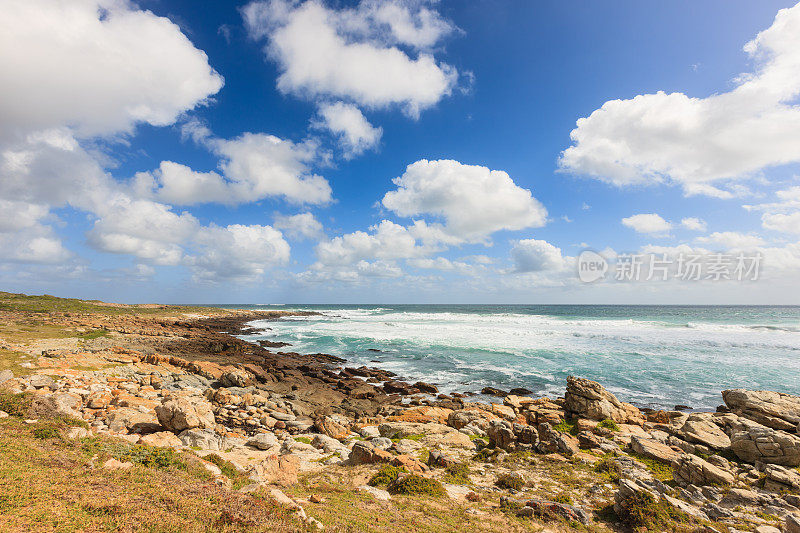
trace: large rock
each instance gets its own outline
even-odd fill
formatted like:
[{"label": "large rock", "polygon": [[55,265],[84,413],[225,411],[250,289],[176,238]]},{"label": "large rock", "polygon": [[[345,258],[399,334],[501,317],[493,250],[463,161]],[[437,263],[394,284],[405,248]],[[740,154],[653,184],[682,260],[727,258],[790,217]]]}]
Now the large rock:
[{"label": "large rock", "polygon": [[646,438],[638,436],[632,436],[630,446],[633,451],[646,457],[666,463],[671,463],[679,458],[681,454],[670,447],[654,439]]},{"label": "large rock", "polygon": [[352,465],[382,463],[388,463],[392,461],[394,457],[390,452],[378,449],[364,441],[357,441],[354,445],[349,455],[348,462]]},{"label": "large rock", "polygon": [[264,483],[273,483],[283,485],[291,485],[296,484],[300,461],[298,455],[290,454],[278,455],[276,454],[268,456],[250,470],[250,478],[254,481]]},{"label": "large rock", "polygon": [[277,448],[281,445],[276,436],[272,433],[260,433],[253,436],[248,439],[247,444],[261,450],[268,450],[272,448]]},{"label": "large rock", "polygon": [[324,416],[316,420],[314,425],[318,430],[321,433],[337,440],[344,440],[349,436],[350,430],[342,423],[331,416]]},{"label": "large rock", "polygon": [[171,447],[176,448],[183,445],[182,441],[174,433],[167,431],[163,431],[142,436],[140,440],[141,444],[158,447]]},{"label": "large rock", "polygon": [[108,412],[107,421],[109,431],[116,433],[126,432],[137,433],[147,433],[159,430],[161,426],[154,412],[143,412],[133,408],[127,407],[122,407]]},{"label": "large rock", "polygon": [[508,421],[495,421],[487,430],[487,435],[492,446],[508,451],[514,450],[516,446],[516,436],[513,430],[513,426]]},{"label": "large rock", "polygon": [[800,490],[800,473],[793,469],[786,468],[776,465],[767,465],[764,470],[765,479],[764,480],[764,489],[776,492],[787,491],[796,491]]},{"label": "large rock", "polygon": [[697,413],[689,416],[686,421],[676,432],[678,436],[690,442],[702,444],[716,450],[724,450],[729,449],[731,445],[731,441],[727,434],[716,424],[711,421],[712,415],[705,413]]},{"label": "large rock", "polygon": [[179,437],[182,443],[187,446],[204,450],[209,450],[216,451],[225,449],[225,440],[223,436],[218,434],[214,431],[209,429],[189,429],[180,433]]},{"label": "large rock", "polygon": [[733,431],[731,438],[731,446],[733,451],[741,460],[753,463],[759,461],[769,464],[776,464],[786,466],[800,466],[800,437],[781,431],[770,428],[749,420],[741,419]]},{"label": "large rock", "polygon": [[465,448],[471,450],[476,447],[469,436],[443,424],[433,423],[388,422],[379,425],[379,431],[382,436],[392,439],[400,439],[412,436],[424,447],[432,448],[438,446]]},{"label": "large rock", "polygon": [[677,460],[674,465],[674,480],[680,484],[691,484],[699,486],[717,484],[728,485],[732,484],[735,478],[731,473],[721,469],[695,455],[683,454]]},{"label": "large rock", "polygon": [[568,416],[588,418],[595,420],[611,419],[617,422],[624,423],[640,424],[644,422],[644,417],[638,409],[632,405],[622,402],[596,382],[581,378],[570,376],[567,379],[567,385],[564,408]]},{"label": "large rock", "polygon": [[791,431],[795,431],[800,423],[800,397],[787,394],[769,391],[754,391],[742,389],[723,390],[722,395],[725,402],[731,411],[741,416],[745,417],[770,428]]},{"label": "large rock", "polygon": [[82,399],[80,395],[66,392],[62,393],[48,394],[37,394],[34,396],[29,409],[28,416],[32,418],[48,418],[65,416],[75,418],[82,418],[80,410],[82,406]]},{"label": "large rock", "polygon": [[214,428],[215,422],[211,403],[203,399],[195,398],[191,399],[184,397],[178,398],[165,398],[160,406],[157,406],[155,410],[159,421],[164,428],[174,432],[181,432],[187,429],[200,428]]}]

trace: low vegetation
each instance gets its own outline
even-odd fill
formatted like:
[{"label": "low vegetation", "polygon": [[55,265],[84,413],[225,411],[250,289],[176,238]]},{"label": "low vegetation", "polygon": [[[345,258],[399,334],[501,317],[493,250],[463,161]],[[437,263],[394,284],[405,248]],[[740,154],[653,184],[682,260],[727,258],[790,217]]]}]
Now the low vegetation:
[{"label": "low vegetation", "polygon": [[399,476],[387,486],[387,490],[392,494],[413,495],[425,495],[435,497],[442,497],[446,494],[444,488],[439,481],[414,474]]},{"label": "low vegetation", "polygon": [[382,465],[377,473],[371,477],[368,483],[371,486],[387,486],[398,478],[400,474],[406,472],[405,468],[388,465]]}]

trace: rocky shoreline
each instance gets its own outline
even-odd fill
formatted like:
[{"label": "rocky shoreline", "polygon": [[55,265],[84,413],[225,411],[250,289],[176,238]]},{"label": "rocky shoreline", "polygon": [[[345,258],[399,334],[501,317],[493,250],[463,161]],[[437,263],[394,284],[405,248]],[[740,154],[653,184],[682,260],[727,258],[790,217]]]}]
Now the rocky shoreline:
[{"label": "rocky shoreline", "polygon": [[[438,395],[434,384],[401,382],[393,374],[376,369],[343,367],[343,360],[327,355],[277,351],[236,338],[251,320],[281,318],[282,312],[227,312],[218,316],[155,317],[52,314],[46,320],[85,335],[103,331],[98,337],[71,343],[42,340],[27,344],[2,341],[4,348],[30,354],[29,375],[18,376],[8,370],[0,373],[2,393],[31,397],[27,420],[62,417],[86,422],[86,428],[74,426],[64,432],[70,440],[102,435],[138,445],[166,447],[228,462],[250,481],[241,491],[265,490],[316,529],[327,526],[315,517],[325,515],[325,499],[291,495],[300,482],[306,485],[321,475],[338,475],[343,486],[383,503],[416,492],[442,498],[476,515],[496,513],[530,521],[557,521],[561,527],[674,529],[727,532],[800,533],[800,397],[774,392],[735,389],[721,392],[724,405],[717,412],[643,411],[619,400],[598,383],[569,376],[563,398],[540,398],[508,393],[497,403],[472,402],[462,395]],[[218,485],[231,487],[230,479],[210,459],[204,463]],[[132,463],[108,460],[105,468],[131,469]]]}]

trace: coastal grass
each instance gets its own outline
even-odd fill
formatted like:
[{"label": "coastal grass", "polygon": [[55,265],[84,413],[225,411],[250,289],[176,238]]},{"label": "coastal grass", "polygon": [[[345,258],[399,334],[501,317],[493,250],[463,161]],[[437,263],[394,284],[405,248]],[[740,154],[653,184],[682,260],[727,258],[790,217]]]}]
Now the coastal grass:
[{"label": "coastal grass", "polygon": [[[36,437],[37,430],[49,426],[29,425],[14,416],[0,420],[0,531],[148,531],[161,532],[306,531],[305,526],[263,494],[243,494],[220,487],[210,481],[210,477],[190,454],[166,454],[137,451],[138,455],[128,457],[138,460],[134,466],[125,470],[107,470],[100,461],[114,446],[112,439],[97,438],[74,441],[59,438],[49,431],[45,438]],[[128,445],[129,452],[135,449]]]},{"label": "coastal grass", "polygon": [[[538,532],[542,530],[542,524],[536,521],[496,512],[497,502],[493,500],[468,505],[444,498],[419,495],[393,494],[389,502],[377,500],[367,493],[357,490],[354,485],[362,484],[364,476],[370,471],[365,468],[334,468],[326,471],[303,476],[298,484],[283,489],[286,494],[295,499],[300,500],[307,513],[324,524],[325,531],[355,533],[442,533],[456,531],[479,531],[493,533],[509,533]],[[322,498],[316,503],[307,500],[312,494]],[[468,513],[468,508],[481,508],[481,514]]]},{"label": "coastal grass", "polygon": [[0,291],[0,310],[39,314],[60,313],[93,314],[115,315],[134,314],[161,315],[166,309],[170,312],[197,312],[202,307],[188,306],[138,305],[115,304],[107,303],[97,300],[85,300],[69,298],[63,298],[50,295],[30,295]]}]

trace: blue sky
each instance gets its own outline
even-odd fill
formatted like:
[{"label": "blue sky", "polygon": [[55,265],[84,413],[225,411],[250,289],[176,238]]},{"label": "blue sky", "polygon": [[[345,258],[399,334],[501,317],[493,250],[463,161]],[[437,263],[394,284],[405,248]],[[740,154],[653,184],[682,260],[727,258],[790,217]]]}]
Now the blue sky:
[{"label": "blue sky", "polygon": [[[0,282],[4,290],[129,301],[207,302],[796,303],[800,255],[800,192],[796,176],[800,153],[800,9],[789,2],[462,2],[411,0],[344,2],[215,2],[198,9],[195,2],[97,0],[4,2],[0,33],[0,65],[8,81],[0,85],[0,208]],[[620,253],[760,254],[763,269],[757,282],[579,282],[574,258],[586,248],[600,252],[613,266]]]}]

